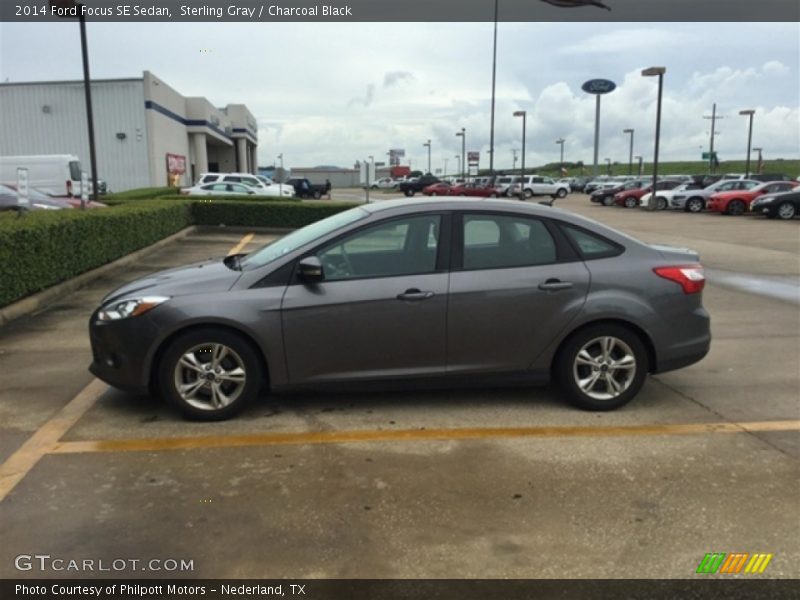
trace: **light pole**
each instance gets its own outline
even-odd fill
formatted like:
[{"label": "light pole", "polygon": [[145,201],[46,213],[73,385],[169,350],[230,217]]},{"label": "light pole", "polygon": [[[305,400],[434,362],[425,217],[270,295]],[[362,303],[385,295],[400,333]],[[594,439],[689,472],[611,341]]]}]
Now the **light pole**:
[{"label": "light pole", "polygon": [[513,117],[522,117],[522,139],[521,162],[521,175],[524,176],[525,172],[525,164],[526,142],[526,111],[521,110],[513,112]]},{"label": "light pole", "polygon": [[763,148],[759,147],[755,147],[751,149],[758,153],[758,160],[756,170],[756,174],[761,173],[762,164],[762,152]]},{"label": "light pole", "polygon": [[663,78],[666,71],[666,67],[651,67],[641,71],[642,76],[658,76],[658,90],[657,111],[653,171],[652,187],[652,191],[648,205],[648,210],[656,210],[656,192],[658,165],[659,146],[663,87]]},{"label": "light pole", "polygon": [[493,165],[494,157],[494,133],[495,111],[496,81],[497,36],[499,0],[495,0],[494,5],[494,27],[493,50],[492,73],[491,113],[490,132],[490,163],[489,168],[491,177],[494,175]]},{"label": "light pole", "polygon": [[280,162],[280,168],[282,172],[283,170],[283,155],[282,153],[277,156]]},{"label": "light pole", "polygon": [[448,159],[446,158],[444,158],[444,176],[447,176],[448,170],[447,172]]},{"label": "light pole", "polygon": [[461,169],[461,155],[455,155],[454,158],[458,161],[457,164],[458,166],[457,173],[461,173],[462,179],[463,181],[463,173]]},{"label": "light pole", "polygon": [[642,176],[643,168],[643,157],[641,156],[635,156],[634,158],[638,160],[638,176],[640,177]]},{"label": "light pole", "polygon": [[428,164],[427,172],[431,174],[431,141],[429,138],[426,143],[423,144],[423,147],[427,147],[428,159],[427,166]]},{"label": "light pole", "polygon": [[611,174],[611,160],[612,159],[608,158],[603,159],[607,162],[607,175],[610,176]]},{"label": "light pole", "polygon": [[465,143],[466,138],[465,133],[465,128],[462,127],[461,131],[456,133],[455,135],[462,138],[461,168],[461,172],[462,180],[466,180],[465,173],[466,160]]},{"label": "light pole", "polygon": [[628,176],[632,175],[633,150],[634,129],[628,128],[623,130],[623,133],[630,134],[629,157],[629,169]]},{"label": "light pole", "polygon": [[738,115],[749,116],[748,143],[747,147],[746,166],[746,172],[745,177],[748,178],[750,174],[750,163],[751,145],[752,139],[753,117],[755,111],[752,109],[740,110]]},{"label": "light pole", "polygon": [[513,162],[512,165],[512,171],[516,171],[516,166],[518,155],[518,150],[516,149],[512,149]]},{"label": "light pole", "polygon": [[563,175],[564,152],[564,146],[565,138],[560,138],[555,141],[555,143],[560,145],[560,161],[559,176]]}]

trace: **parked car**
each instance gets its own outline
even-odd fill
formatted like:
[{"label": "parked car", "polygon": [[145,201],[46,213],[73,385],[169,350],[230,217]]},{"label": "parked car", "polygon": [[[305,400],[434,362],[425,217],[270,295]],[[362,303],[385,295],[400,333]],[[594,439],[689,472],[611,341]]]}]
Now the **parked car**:
[{"label": "parked car", "polygon": [[570,184],[570,188],[572,192],[584,192],[584,188],[591,178],[586,176],[580,176],[575,178]]},{"label": "parked car", "polygon": [[708,198],[715,193],[724,191],[735,190],[746,190],[756,186],[759,182],[752,180],[725,180],[721,179],[705,188],[676,193],[669,202],[672,209],[682,209],[688,212],[699,213],[705,209]]},{"label": "parked car", "polygon": [[[40,197],[35,194],[29,194],[29,201],[28,210],[53,210],[72,209],[72,207],[67,201],[53,199],[48,196]],[[0,211],[20,211],[25,209],[18,205],[18,200],[16,188],[5,184],[0,184]]]},{"label": "parked car", "polygon": [[[693,182],[685,182],[670,190],[658,190],[656,198],[656,210],[664,210],[670,207],[671,200],[674,195],[688,191],[694,190],[703,189],[701,185]],[[639,202],[640,206],[648,207],[653,192],[648,192],[640,198]]]},{"label": "parked car", "polygon": [[286,181],[288,185],[292,186],[295,196],[305,199],[307,198],[320,199],[326,192],[324,185],[311,183],[307,178],[292,178]]},{"label": "parked car", "polygon": [[277,184],[269,178],[265,176],[248,173],[211,173],[203,173],[198,179],[198,183],[193,187],[198,187],[204,184],[219,183],[230,183],[243,184],[256,190],[256,194],[278,197],[290,197],[294,195],[294,190],[292,186],[288,184]]},{"label": "parked car", "polygon": [[[40,189],[33,187],[28,187],[28,196],[31,204],[38,203],[43,205],[39,208],[59,206],[64,208],[68,207],[77,208],[81,208],[81,199],[73,196],[59,196],[47,193]],[[84,204],[86,208],[94,209],[95,208],[104,208],[108,205],[98,202],[87,200]],[[2,186],[12,191],[16,195],[17,187],[17,183],[6,183]]]},{"label": "parked car", "polygon": [[611,206],[614,202],[614,194],[628,190],[638,189],[647,184],[644,179],[634,179],[620,184],[616,182],[606,182],[606,184],[594,190],[590,195],[590,201],[594,203],[600,203],[606,206]]},{"label": "parked car", "polygon": [[518,178],[511,190],[509,190],[509,194],[515,194],[521,190],[527,199],[538,195],[547,195],[553,198],[564,198],[569,193],[570,188],[568,183],[558,182],[549,177],[537,175],[527,175]]},{"label": "parked car", "polygon": [[520,181],[520,177],[512,176],[499,176],[494,179],[494,184],[498,197],[508,196],[511,191],[512,186]]},{"label": "parked car", "polygon": [[[640,198],[652,190],[652,184],[642,188],[622,191],[615,194],[614,201],[617,206],[622,206],[626,208],[633,208],[638,207]],[[661,180],[656,182],[656,191],[667,190],[673,189],[681,184],[681,182],[672,180]]]},{"label": "parked car", "polygon": [[429,173],[417,178],[411,178],[403,182],[398,185],[398,190],[408,197],[413,197],[417,192],[422,192],[424,188],[435,183],[437,183],[441,180]]},{"label": "parked car", "polygon": [[422,191],[423,194],[427,196],[446,196],[450,194],[450,189],[451,187],[449,183],[440,181],[425,187]]},{"label": "parked car", "polygon": [[746,190],[741,190],[723,191],[712,194],[707,203],[707,208],[709,211],[732,215],[741,215],[748,211],[751,203],[757,197],[767,193],[771,194],[790,191],[800,184],[799,182],[785,181],[763,183]]},{"label": "parked car", "polygon": [[475,203],[465,199],[411,201],[399,200],[359,206],[297,230],[249,254],[236,254],[146,276],[110,292],[90,317],[91,372],[113,386],[141,390],[154,389],[191,419],[216,420],[230,417],[258,395],[263,386],[274,391],[370,383],[375,385],[408,387],[474,381],[543,382],[554,375],[569,401],[586,410],[610,410],[626,404],[637,394],[648,375],[681,368],[703,359],[710,347],[709,317],[701,302],[705,279],[695,251],[646,244],[591,220],[540,205],[496,200]]},{"label": "parked car", "polygon": [[[784,220],[791,220],[800,214],[800,191],[796,187],[794,191],[779,193],[768,193],[758,197],[752,202],[750,207],[752,212],[756,214],[764,215],[768,218],[773,218],[777,217]],[[800,186],[800,179],[796,183]]]},{"label": "parked car", "polygon": [[290,189],[286,186],[272,185],[274,186],[250,186],[243,183],[225,183],[221,182],[201,185],[181,189],[180,193],[184,195],[199,196],[242,196],[265,197],[290,197],[293,195]]},{"label": "parked car", "polygon": [[453,186],[450,187],[449,195],[454,196],[492,197],[497,197],[497,191],[493,185],[482,183],[467,183]]},{"label": "parked car", "polygon": [[758,174],[750,174],[749,179],[763,182],[782,181],[792,181],[791,177],[785,174],[779,174],[762,173]]},{"label": "parked car", "polygon": [[392,189],[397,188],[398,182],[390,177],[385,177],[376,180],[370,185],[371,189]]}]

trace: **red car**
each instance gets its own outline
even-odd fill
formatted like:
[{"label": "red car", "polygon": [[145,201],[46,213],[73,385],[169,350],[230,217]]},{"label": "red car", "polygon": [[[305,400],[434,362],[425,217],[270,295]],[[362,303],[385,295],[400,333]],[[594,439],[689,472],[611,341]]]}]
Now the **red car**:
[{"label": "red car", "polygon": [[438,182],[423,188],[422,193],[427,196],[445,196],[449,195],[450,189],[451,187],[449,183],[443,182]]},{"label": "red car", "polygon": [[800,182],[794,181],[775,181],[762,184],[746,190],[737,190],[722,192],[711,195],[705,207],[710,211],[733,215],[740,215],[748,211],[751,203],[756,198],[766,193],[777,193],[790,191],[799,185]]},{"label": "red car", "polygon": [[448,195],[455,196],[491,197],[498,197],[497,189],[493,186],[474,183],[463,183],[451,187]]},{"label": "red car", "polygon": [[[651,191],[652,185],[638,189],[628,190],[624,190],[614,195],[614,204],[628,208],[634,208],[638,206],[640,200],[643,196]],[[670,190],[682,184],[682,181],[674,180],[665,180],[656,182],[656,190]]]}]

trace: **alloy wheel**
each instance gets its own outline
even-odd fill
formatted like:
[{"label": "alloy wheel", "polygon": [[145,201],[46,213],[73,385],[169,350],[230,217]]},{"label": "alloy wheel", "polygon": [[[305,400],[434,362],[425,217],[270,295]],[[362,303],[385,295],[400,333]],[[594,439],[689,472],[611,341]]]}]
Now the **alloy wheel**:
[{"label": "alloy wheel", "polygon": [[778,216],[782,219],[788,220],[794,218],[796,211],[795,206],[788,202],[784,202],[779,205],[777,212]]},{"label": "alloy wheel", "polygon": [[204,411],[216,411],[227,407],[238,399],[245,387],[247,376],[242,358],[229,346],[219,343],[195,345],[182,355],[175,366],[173,375],[175,389],[185,403],[196,409]]},{"label": "alloy wheel", "polygon": [[589,397],[595,400],[614,400],[628,389],[635,378],[637,365],[634,353],[630,346],[620,339],[613,336],[603,336],[592,339],[582,346],[575,356],[572,370],[575,383],[580,390]]}]

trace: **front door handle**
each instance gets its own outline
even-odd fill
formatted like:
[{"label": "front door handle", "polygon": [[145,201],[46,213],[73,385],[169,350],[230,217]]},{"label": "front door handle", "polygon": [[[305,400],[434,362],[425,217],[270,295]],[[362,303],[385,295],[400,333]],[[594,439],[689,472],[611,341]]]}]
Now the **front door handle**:
[{"label": "front door handle", "polygon": [[397,295],[397,299],[407,301],[421,300],[425,300],[430,298],[434,296],[434,292],[430,291],[421,291],[416,288],[411,288],[402,293]]},{"label": "front door handle", "polygon": [[573,288],[573,283],[569,282],[563,282],[558,279],[552,278],[545,281],[537,286],[540,290],[549,291],[556,291]]}]

